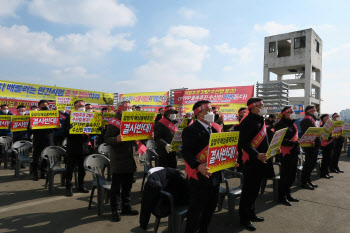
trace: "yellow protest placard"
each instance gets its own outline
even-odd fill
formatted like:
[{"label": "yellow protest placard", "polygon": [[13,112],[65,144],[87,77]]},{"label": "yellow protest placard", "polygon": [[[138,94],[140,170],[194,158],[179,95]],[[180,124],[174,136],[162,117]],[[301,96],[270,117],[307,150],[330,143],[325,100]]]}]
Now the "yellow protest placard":
[{"label": "yellow protest placard", "polygon": [[188,119],[186,118],[176,118],[177,123],[175,125],[177,128],[182,129],[186,127],[187,127],[188,123]]},{"label": "yellow protest placard", "polygon": [[74,109],[74,102],[78,99],[75,97],[56,97],[56,107],[58,111],[71,111],[71,109]]},{"label": "yellow protest placard", "polygon": [[11,115],[0,115],[0,129],[9,129],[10,124],[11,120]]},{"label": "yellow protest placard", "polygon": [[299,141],[300,148],[301,147],[311,147],[313,146],[313,142],[315,141],[318,136],[319,138],[324,131],[324,128],[318,127],[309,127],[308,129]]},{"label": "yellow protest placard", "polygon": [[168,104],[168,100],[169,92],[167,91],[165,92],[152,92],[136,93],[120,94],[119,98],[120,98],[119,102],[125,101],[129,101],[131,105],[166,105]]},{"label": "yellow protest placard", "polygon": [[101,130],[100,129],[102,122],[102,120],[101,113],[97,112],[89,112],[75,111],[71,113],[70,119],[70,123],[73,127],[69,130],[69,134],[101,134]]},{"label": "yellow protest placard", "polygon": [[349,137],[350,129],[350,123],[344,123],[343,125],[342,136],[345,137]]},{"label": "yellow protest placard", "polygon": [[342,132],[342,129],[343,121],[335,121],[334,124],[334,128],[332,132],[332,136],[338,137],[336,136],[341,136]]},{"label": "yellow protest placard", "polygon": [[230,104],[229,107],[220,107],[219,109],[220,115],[222,116],[224,124],[239,124],[238,115],[238,110],[243,107],[246,107],[246,104]]},{"label": "yellow protest placard", "polygon": [[272,139],[266,155],[268,159],[274,156],[279,153],[280,149],[282,143],[288,128],[286,128],[276,131]]},{"label": "yellow protest placard", "polygon": [[27,129],[28,124],[30,119],[30,116],[28,115],[23,115],[19,116],[12,116],[11,121],[11,132],[26,131]]},{"label": "yellow protest placard", "polygon": [[182,144],[182,132],[183,132],[182,130],[178,130],[174,135],[174,136],[171,143],[171,147],[172,151],[179,151],[180,147]]},{"label": "yellow protest placard", "polygon": [[108,123],[117,115],[114,113],[104,112],[102,115],[102,126],[108,125]]},{"label": "yellow protest placard", "polygon": [[59,128],[60,123],[59,119],[59,115],[58,111],[54,110],[51,111],[43,110],[39,111],[31,111],[30,114],[30,124],[32,125],[32,129],[44,129],[55,128]]},{"label": "yellow protest placard", "polygon": [[123,135],[123,141],[139,140],[150,139],[153,131],[154,123],[154,119],[156,115],[156,113],[152,113],[143,111],[139,111],[127,112],[124,111],[122,115],[121,132],[122,137]]},{"label": "yellow protest placard", "polygon": [[330,119],[328,119],[324,125],[323,128],[324,130],[321,136],[322,138],[322,140],[327,141],[335,126],[334,121],[333,121]]},{"label": "yellow protest placard", "polygon": [[239,132],[229,132],[225,133],[212,133],[210,136],[209,148],[208,152],[207,163],[210,172],[214,172],[229,168],[235,166],[237,158],[237,149],[239,136]]}]

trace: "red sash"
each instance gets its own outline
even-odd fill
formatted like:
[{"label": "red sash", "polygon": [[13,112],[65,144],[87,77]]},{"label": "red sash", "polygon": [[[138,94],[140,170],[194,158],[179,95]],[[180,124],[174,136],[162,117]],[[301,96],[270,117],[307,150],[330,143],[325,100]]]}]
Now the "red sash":
[{"label": "red sash", "polygon": [[163,118],[157,122],[161,123],[169,129],[174,133],[176,133],[178,130],[178,128],[171,122],[167,119],[165,118]]},{"label": "red sash", "polygon": [[63,120],[67,119],[66,118],[66,116],[60,112],[59,114],[59,118]]},{"label": "red sash", "polygon": [[[138,147],[138,149],[137,153],[140,154],[146,154],[147,148],[140,140],[137,140],[135,141]],[[121,127],[121,121],[119,119],[115,118],[114,118],[108,123],[118,128],[119,130]]]},{"label": "red sash", "polygon": [[[205,148],[196,155],[196,157],[199,161],[201,163],[206,163],[207,161],[208,152],[209,148],[209,143]],[[185,171],[188,175],[188,179],[192,178],[191,177],[197,180],[198,180],[198,178],[197,173],[200,172],[196,169],[192,169],[185,161],[185,166],[186,164]],[[221,133],[221,126],[214,122],[210,124],[212,125],[212,127],[216,129],[219,132],[217,133]]]},{"label": "red sash", "polygon": [[[293,146],[288,147],[286,146],[282,146],[280,147],[282,155],[285,156],[286,154],[290,154],[290,152],[293,147]],[[294,123],[293,122],[294,129],[295,127],[296,132],[292,139],[290,140],[293,141],[298,141],[298,129],[296,124]]]},{"label": "red sash", "polygon": [[[251,146],[255,149],[257,149],[259,147],[263,140],[266,136],[266,126],[264,121],[264,124],[262,128],[258,134],[254,137],[251,143]],[[242,159],[244,164],[247,160],[249,160],[249,156],[248,153],[243,150],[242,151],[243,152]]]},{"label": "red sash", "polygon": [[313,122],[314,126],[317,127],[318,127],[317,123],[316,122],[312,116],[308,115],[307,114],[304,118],[304,119],[308,119]]}]

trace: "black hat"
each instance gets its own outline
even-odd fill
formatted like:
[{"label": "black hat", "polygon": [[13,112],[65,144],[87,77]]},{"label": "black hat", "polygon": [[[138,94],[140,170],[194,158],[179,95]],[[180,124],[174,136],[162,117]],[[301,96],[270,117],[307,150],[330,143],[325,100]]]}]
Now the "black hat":
[{"label": "black hat", "polygon": [[175,113],[176,114],[179,112],[174,109],[176,108],[171,105],[167,105],[164,110],[164,115]]}]

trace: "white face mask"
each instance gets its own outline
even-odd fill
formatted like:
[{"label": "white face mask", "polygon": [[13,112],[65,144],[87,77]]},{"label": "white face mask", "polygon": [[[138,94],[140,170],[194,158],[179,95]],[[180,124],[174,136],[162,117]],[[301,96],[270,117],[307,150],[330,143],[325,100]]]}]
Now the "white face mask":
[{"label": "white face mask", "polygon": [[170,120],[173,121],[176,119],[176,114],[170,114],[169,117]]},{"label": "white face mask", "polygon": [[192,120],[192,117],[187,117],[188,120]]},{"label": "white face mask", "polygon": [[77,112],[78,111],[85,111],[85,107],[82,107],[78,108]]},{"label": "white face mask", "polygon": [[319,115],[317,111],[315,111],[314,114],[315,117],[317,118]]},{"label": "white face mask", "polygon": [[335,121],[340,121],[341,119],[341,117],[337,117],[336,116]]},{"label": "white face mask", "polygon": [[210,124],[210,123],[214,122],[215,116],[216,115],[212,112],[209,113],[208,113],[204,116],[204,120]]},{"label": "white face mask", "polygon": [[87,109],[86,112],[93,112],[93,110],[91,109]]},{"label": "white face mask", "polygon": [[25,115],[26,112],[19,112],[20,115]]},{"label": "white face mask", "polygon": [[261,116],[263,116],[267,114],[267,108],[262,108],[260,109],[258,114]]},{"label": "white face mask", "polygon": [[59,111],[62,115],[63,114],[65,113],[65,110],[61,111],[63,110]]},{"label": "white face mask", "polygon": [[8,114],[9,110],[4,110],[2,111],[4,114]]},{"label": "white face mask", "polygon": [[134,110],[130,109],[127,109],[126,112],[132,112]]},{"label": "white face mask", "polygon": [[296,117],[296,114],[293,112],[290,116],[290,117],[293,121]]}]

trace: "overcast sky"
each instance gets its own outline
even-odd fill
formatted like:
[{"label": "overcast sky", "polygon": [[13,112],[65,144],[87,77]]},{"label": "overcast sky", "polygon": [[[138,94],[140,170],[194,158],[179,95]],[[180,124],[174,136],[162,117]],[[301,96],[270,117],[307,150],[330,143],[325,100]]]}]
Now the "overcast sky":
[{"label": "overcast sky", "polygon": [[128,93],[133,92],[166,91],[172,88],[193,88],[250,85],[263,81],[263,49],[265,36],[304,29],[312,27],[323,40],[323,53],[322,112],[335,112],[349,107],[350,94],[349,89],[350,18],[348,1],[268,1],[258,0],[254,1],[170,0],[10,0],[0,0],[0,79],[108,92]]}]

